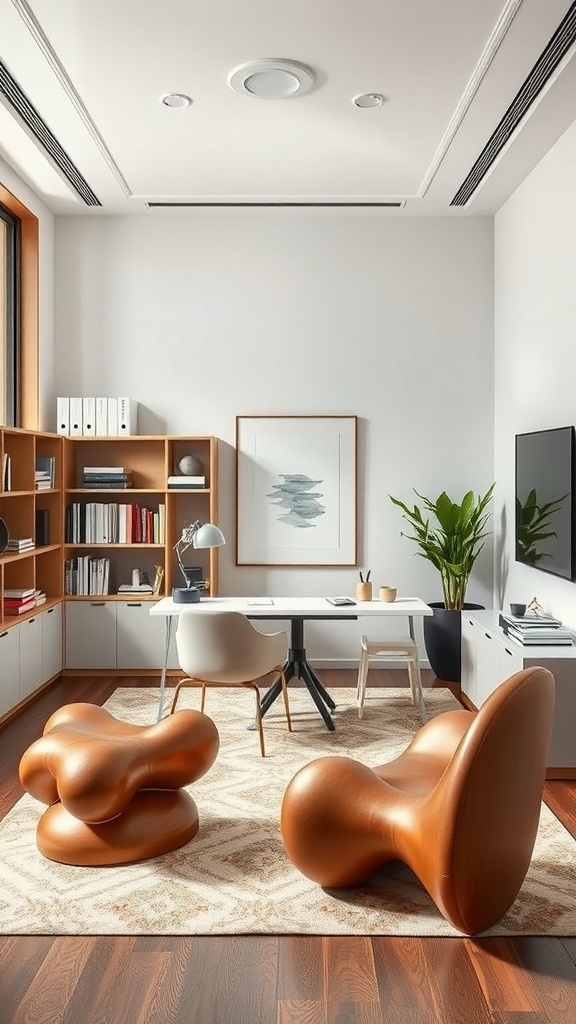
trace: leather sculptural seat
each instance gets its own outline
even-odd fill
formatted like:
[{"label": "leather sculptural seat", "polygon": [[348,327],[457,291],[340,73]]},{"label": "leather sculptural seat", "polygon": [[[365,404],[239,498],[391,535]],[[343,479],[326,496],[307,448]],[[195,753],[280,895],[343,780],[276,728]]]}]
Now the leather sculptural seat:
[{"label": "leather sculptural seat", "polygon": [[151,726],[133,725],[116,719],[104,709],[93,704],[77,703],[58,708],[45,725],[43,735],[30,746],[22,757],[19,768],[21,785],[35,798],[48,805],[37,826],[37,847],[46,858],[66,864],[96,866],[127,863],[161,855],[182,846],[195,836],[199,826],[197,807],[191,796],[181,788],[195,781],[207,772],[216,758],[219,745],[218,731],[212,720],[198,711],[184,710]]},{"label": "leather sculptural seat", "polygon": [[441,714],[419,729],[406,751],[394,760],[372,769],[348,757],[327,756],[308,763],[294,777],[286,790],[281,811],[281,829],[286,852],[299,871],[325,887],[348,888],[363,884],[387,861],[400,859],[412,869],[447,920],[464,934],[477,934],[497,922],[514,902],[527,873],[537,833],[554,706],[554,677],[544,668],[532,668],[516,673],[497,688],[477,712],[458,710]]}]

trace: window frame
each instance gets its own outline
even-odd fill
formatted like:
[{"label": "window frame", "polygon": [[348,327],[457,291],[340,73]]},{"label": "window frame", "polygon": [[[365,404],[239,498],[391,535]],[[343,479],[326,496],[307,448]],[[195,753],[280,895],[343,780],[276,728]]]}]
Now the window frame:
[{"label": "window frame", "polygon": [[33,430],[39,429],[39,222],[37,217],[12,193],[0,182],[0,205],[19,221],[19,297],[17,314],[19,319],[18,371],[18,392],[16,404],[18,416],[15,426]]}]

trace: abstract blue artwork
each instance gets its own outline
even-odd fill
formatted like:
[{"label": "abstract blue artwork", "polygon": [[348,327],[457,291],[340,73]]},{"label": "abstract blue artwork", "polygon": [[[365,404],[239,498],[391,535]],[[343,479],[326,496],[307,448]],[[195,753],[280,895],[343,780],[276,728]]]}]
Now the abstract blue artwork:
[{"label": "abstract blue artwork", "polygon": [[357,556],[356,511],[357,416],[237,416],[236,422],[237,515],[236,565],[355,565]]},{"label": "abstract blue artwork", "polygon": [[325,506],[320,503],[318,499],[323,497],[323,493],[310,490],[323,481],[315,480],[304,474],[279,474],[283,481],[281,484],[273,484],[273,490],[266,495],[274,505],[282,507],[286,511],[277,517],[279,521],[284,523],[288,526],[298,528],[313,528],[316,524],[312,521],[317,517],[323,515],[326,511]]}]

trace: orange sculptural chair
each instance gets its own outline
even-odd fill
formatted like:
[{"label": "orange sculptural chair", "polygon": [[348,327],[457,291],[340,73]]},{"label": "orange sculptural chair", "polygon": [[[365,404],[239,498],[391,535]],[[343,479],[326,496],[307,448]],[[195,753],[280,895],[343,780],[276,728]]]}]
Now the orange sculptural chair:
[{"label": "orange sculptural chair", "polygon": [[22,786],[35,798],[48,805],[37,826],[37,847],[46,858],[66,864],[99,866],[132,862],[164,854],[183,845],[195,836],[199,826],[197,807],[191,796],[182,787],[199,779],[212,765],[217,755],[219,743],[218,731],[211,719],[197,711],[185,710],[151,726],[133,725],[116,719],[104,709],[93,704],[77,703],[62,707],[53,714],[45,725],[43,736],[34,742],[23,755],[19,769]]},{"label": "orange sculptural chair", "polygon": [[544,668],[532,668],[516,673],[496,689],[477,712],[458,710],[441,714],[419,729],[406,751],[394,760],[372,769],[348,757],[328,756],[310,762],[295,775],[285,793],[281,814],[281,829],[286,852],[299,871],[323,886],[338,888],[358,886],[367,881],[387,860],[400,859],[414,871],[445,918],[458,930],[469,935],[485,930],[499,920],[515,900],[528,869],[537,833],[554,706],[554,677]]}]

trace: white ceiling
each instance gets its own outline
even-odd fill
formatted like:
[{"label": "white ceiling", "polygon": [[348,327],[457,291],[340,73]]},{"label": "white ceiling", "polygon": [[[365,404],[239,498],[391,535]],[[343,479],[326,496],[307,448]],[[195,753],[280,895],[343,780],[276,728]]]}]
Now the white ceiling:
[{"label": "white ceiling", "polygon": [[[565,0],[290,0],[66,0],[0,0],[0,61],[80,173],[100,205],[88,206],[60,173],[6,96],[0,96],[0,154],[58,214],[146,213],[149,203],[226,204],[230,203],[369,204],[402,203],[390,216],[493,213],[576,116],[576,46],[570,21],[566,53],[522,117],[506,145],[463,207],[450,204],[562,21],[576,15],[576,4]],[[281,57],[305,63],[315,71],[315,83],[308,93],[275,101],[237,94],[226,83],[230,70],[246,61]],[[379,108],[358,109],[351,98],[364,92],[380,92],[386,99]],[[168,92],[186,93],[193,101],[186,109],[167,109],[158,98]]]}]

